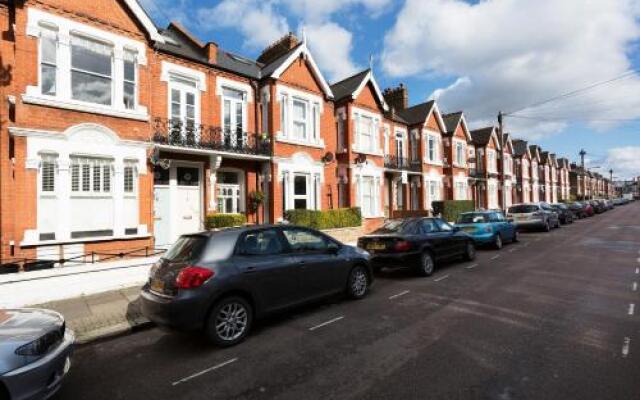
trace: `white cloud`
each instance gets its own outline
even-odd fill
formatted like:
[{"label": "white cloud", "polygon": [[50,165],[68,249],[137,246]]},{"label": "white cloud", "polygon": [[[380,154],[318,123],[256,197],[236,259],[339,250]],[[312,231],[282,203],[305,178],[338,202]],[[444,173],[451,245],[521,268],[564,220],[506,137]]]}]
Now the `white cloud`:
[{"label": "white cloud", "polygon": [[352,33],[332,22],[322,24],[305,26],[309,47],[314,58],[329,81],[334,82],[349,76],[356,72],[358,68],[352,60],[350,55],[352,48]]},{"label": "white cloud", "polygon": [[188,10],[188,0],[139,0],[139,2],[152,19],[161,25],[165,25],[172,21],[177,21],[186,25],[189,20],[186,10]]},{"label": "white cloud", "polygon": [[220,29],[236,29],[243,35],[245,47],[251,50],[260,50],[288,32],[289,28],[287,20],[275,10],[274,2],[250,0],[224,0],[214,7],[199,9],[197,13],[199,24],[203,30]]},{"label": "white cloud", "polygon": [[607,172],[603,174],[608,175],[608,169],[614,169],[614,177],[617,177],[625,179],[640,176],[640,146],[628,146],[626,147],[620,147],[609,149],[604,165]]},{"label": "white cloud", "polygon": [[301,17],[307,22],[312,23],[324,22],[328,18],[339,11],[358,6],[362,6],[371,16],[375,17],[387,10],[392,0],[282,0],[293,13]]},{"label": "white cloud", "polygon": [[[627,52],[632,42],[640,39],[640,6],[638,0],[603,1],[557,0],[488,0],[473,4],[458,0],[407,0],[397,17],[395,25],[386,35],[382,62],[385,72],[396,77],[406,76],[451,79],[454,83],[433,92],[445,110],[463,109],[473,122],[493,122],[498,111],[512,111],[532,103],[618,76],[632,67]],[[507,118],[507,128],[522,136],[532,139],[560,132],[571,121],[587,122],[597,129],[605,130],[618,123],[618,119],[640,118],[640,76],[634,74],[621,80],[564,100],[520,112],[522,119]]]}]

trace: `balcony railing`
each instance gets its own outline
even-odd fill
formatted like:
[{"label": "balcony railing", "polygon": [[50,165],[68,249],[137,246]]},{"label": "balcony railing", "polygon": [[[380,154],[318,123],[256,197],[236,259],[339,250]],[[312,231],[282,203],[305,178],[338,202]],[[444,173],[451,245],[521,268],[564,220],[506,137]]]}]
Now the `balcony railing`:
[{"label": "balcony railing", "polygon": [[421,172],[421,162],[419,159],[415,159],[411,160],[405,157],[400,157],[392,155],[385,155],[384,162],[385,168],[393,169],[410,171],[415,172]]},{"label": "balcony railing", "polygon": [[249,155],[271,156],[272,150],[270,140],[258,134],[245,132],[237,130],[225,130],[219,127],[192,123],[173,119],[154,118],[154,129],[153,142],[159,144],[196,149],[212,150]]}]

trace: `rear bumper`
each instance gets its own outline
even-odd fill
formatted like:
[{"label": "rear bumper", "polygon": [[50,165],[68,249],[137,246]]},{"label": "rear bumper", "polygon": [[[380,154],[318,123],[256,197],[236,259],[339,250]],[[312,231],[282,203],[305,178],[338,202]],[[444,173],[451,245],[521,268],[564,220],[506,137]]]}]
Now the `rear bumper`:
[{"label": "rear bumper", "polygon": [[66,330],[64,339],[56,349],[49,354],[36,361],[16,370],[11,371],[0,377],[0,381],[7,387],[11,399],[19,400],[42,399],[47,399],[54,395],[60,388],[63,380],[69,370],[71,363],[71,357],[75,340],[75,336],[72,331]]},{"label": "rear bumper", "polygon": [[159,325],[173,329],[186,331],[197,330],[203,327],[204,322],[209,304],[195,293],[183,292],[174,297],[168,297],[160,296],[152,292],[145,286],[141,292],[141,308],[143,315],[151,321]]},{"label": "rear bumper", "polygon": [[392,268],[411,267],[415,266],[419,264],[420,260],[421,252],[413,252],[411,253],[403,253],[397,254],[389,253],[371,254],[370,259],[371,265],[375,268]]},{"label": "rear bumper", "polygon": [[530,229],[540,229],[545,227],[545,223],[544,220],[529,220],[525,221],[515,221],[514,224],[515,224],[517,228]]},{"label": "rear bumper", "polygon": [[475,244],[479,245],[492,243],[495,239],[495,235],[493,232],[489,233],[488,232],[484,232],[482,233],[474,234],[470,234]]}]

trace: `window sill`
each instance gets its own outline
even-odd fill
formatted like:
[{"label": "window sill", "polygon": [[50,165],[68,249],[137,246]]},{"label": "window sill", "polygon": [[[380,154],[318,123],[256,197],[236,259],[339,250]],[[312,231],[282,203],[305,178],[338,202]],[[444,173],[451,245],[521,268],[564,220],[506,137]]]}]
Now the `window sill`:
[{"label": "window sill", "polygon": [[357,153],[369,155],[373,156],[377,156],[382,157],[383,155],[384,154],[380,151],[374,151],[357,148],[358,147],[354,146],[353,145],[352,150]]},{"label": "window sill", "polygon": [[439,161],[432,161],[428,159],[424,159],[423,162],[426,164],[436,166],[440,166],[440,167],[444,166],[443,162]]},{"label": "window sill", "polygon": [[325,148],[325,145],[323,139],[318,142],[305,141],[303,140],[283,137],[279,135],[277,136],[276,137],[276,141],[283,143],[297,145],[312,147],[323,149]]},{"label": "window sill", "polygon": [[146,107],[139,106],[137,110],[116,109],[114,107],[88,103],[80,101],[68,99],[60,99],[55,97],[38,94],[22,94],[22,101],[27,104],[32,104],[90,113],[99,114],[142,121],[149,121],[149,116]]},{"label": "window sill", "polygon": [[111,199],[114,197],[111,195],[103,195],[83,194],[73,194],[69,196],[72,199]]}]

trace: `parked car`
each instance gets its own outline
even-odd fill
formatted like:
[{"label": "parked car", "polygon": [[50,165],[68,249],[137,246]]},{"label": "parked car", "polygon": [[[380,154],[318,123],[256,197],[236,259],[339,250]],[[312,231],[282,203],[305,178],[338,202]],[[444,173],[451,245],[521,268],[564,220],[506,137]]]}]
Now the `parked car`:
[{"label": "parked car", "polygon": [[507,218],[513,219],[516,226],[520,229],[541,229],[548,232],[553,228],[556,228],[560,226],[558,215],[549,204],[541,202],[539,203],[527,203],[514,205],[508,208]]},{"label": "parked car", "polygon": [[586,218],[588,215],[584,204],[576,201],[568,204],[567,205],[570,211],[572,212],[574,220],[579,219]]},{"label": "parked car", "polygon": [[66,328],[64,317],[60,314],[51,310],[39,309],[0,309],[0,399],[44,399],[53,396],[61,386],[63,380],[70,368],[75,337],[72,331]]},{"label": "parked car", "polygon": [[573,223],[574,218],[573,213],[566,204],[558,203],[556,203],[551,205],[554,210],[558,213],[558,217],[561,223],[564,224],[569,224]]},{"label": "parked car", "polygon": [[316,230],[294,226],[267,226],[233,228],[187,235],[183,235],[151,269],[149,280],[141,290],[142,312],[150,320],[160,325],[180,330],[202,330],[213,343],[222,346],[234,345],[245,339],[255,319],[274,312],[339,293],[345,293],[355,300],[365,297],[373,280],[368,253],[352,246],[345,245]]},{"label": "parked car", "polygon": [[583,206],[587,217],[591,217],[595,215],[595,210],[592,204],[588,201],[584,201],[581,203]]},{"label": "parked car", "polygon": [[476,245],[491,244],[497,249],[501,249],[505,241],[514,242],[518,242],[518,231],[512,220],[506,218],[501,211],[478,211],[472,212],[460,213],[455,225],[468,234],[473,238]]},{"label": "parked car", "polygon": [[600,214],[605,212],[606,210],[606,208],[604,204],[599,200],[590,200],[590,203],[594,210],[595,214]]},{"label": "parked car", "polygon": [[473,238],[469,235],[440,218],[409,218],[389,221],[379,229],[369,235],[359,238],[357,246],[371,253],[371,263],[376,272],[384,267],[388,268],[411,267],[421,276],[430,276],[441,261],[462,257],[468,260],[475,259],[475,247]]}]

